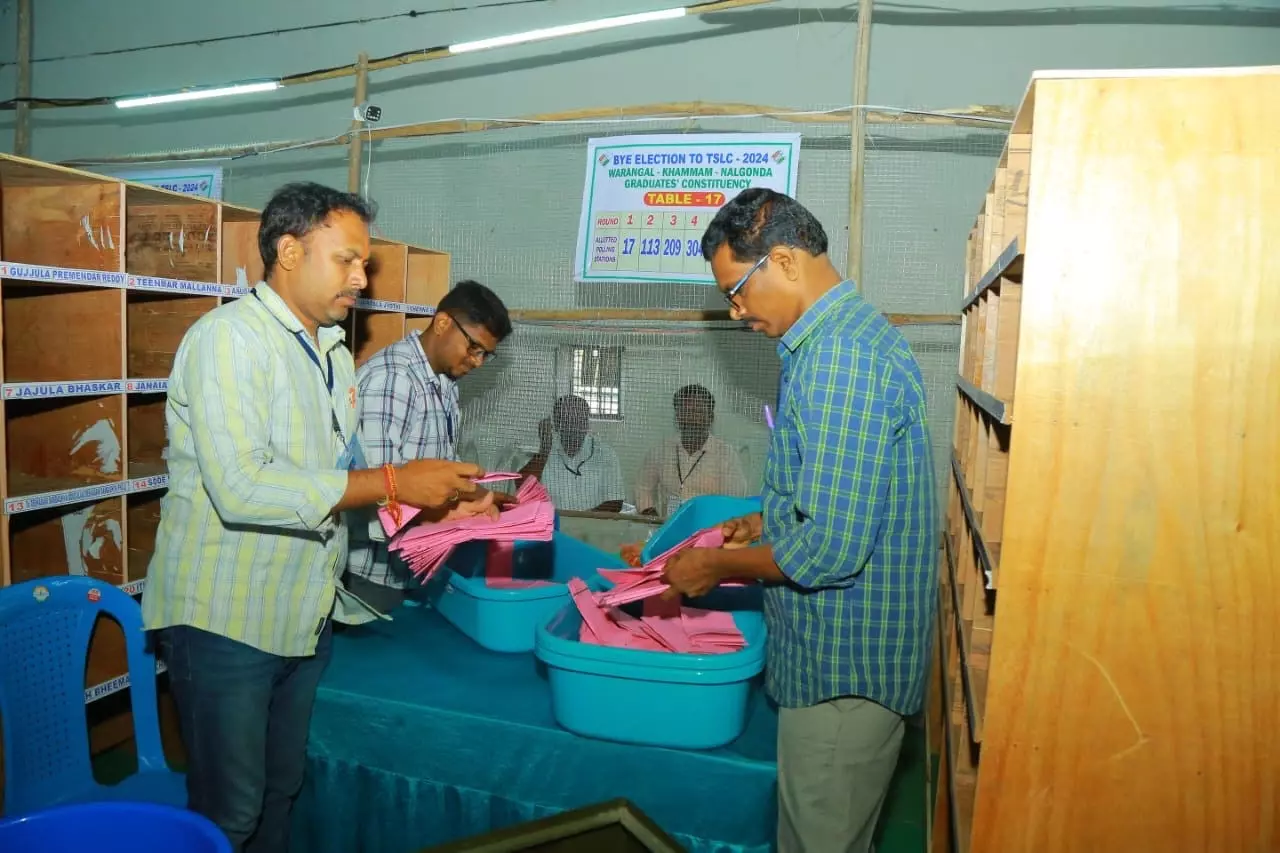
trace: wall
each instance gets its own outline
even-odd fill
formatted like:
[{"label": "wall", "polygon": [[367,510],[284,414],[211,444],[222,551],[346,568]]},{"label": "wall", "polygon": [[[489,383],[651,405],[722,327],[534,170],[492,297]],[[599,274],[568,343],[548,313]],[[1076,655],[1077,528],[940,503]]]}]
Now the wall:
[{"label": "wall", "polygon": [[[695,307],[717,303],[700,288],[574,286],[568,271],[580,201],[583,144],[591,136],[656,130],[799,130],[805,135],[799,196],[828,225],[836,258],[843,260],[847,238],[849,156],[847,128],[741,119],[640,125],[565,125],[374,145],[364,168],[368,193],[383,205],[379,226],[387,235],[452,251],[455,276],[489,282],[515,307]],[[370,98],[384,108],[384,125],[453,117],[503,117],[580,108],[695,100],[820,108],[850,103],[854,2],[790,1],[756,9],[662,23],[408,66],[373,76]],[[331,0],[298,4],[246,2],[42,0],[36,4],[34,94],[45,97],[115,95],[286,74],[350,62],[361,49],[373,56],[665,5],[661,0],[482,0],[476,3],[417,0],[415,17],[394,17],[413,2],[370,0],[359,7]],[[946,5],[881,3],[875,15],[870,102],[940,109],[978,103],[1016,105],[1034,68],[1264,64],[1280,62],[1280,2],[1217,9],[1131,3],[1017,10],[991,0],[957,0]],[[750,451],[756,474],[765,436],[758,412],[776,391],[776,361],[768,342],[729,330],[694,335],[580,325],[572,329],[522,326],[501,360],[465,385],[467,437],[491,466],[533,437],[554,396],[554,346],[574,340],[627,345],[624,423],[600,425],[601,434],[616,447],[630,476],[653,441],[671,430],[670,393],[686,381],[702,381],[718,395],[721,432]],[[1000,132],[880,126],[868,147],[865,293],[884,311],[948,312],[958,305],[963,242],[999,149]],[[197,106],[120,111],[110,107],[35,111],[33,156],[49,160],[331,136],[347,130],[352,79],[345,80]],[[228,199],[258,206],[283,181],[303,177],[345,185],[344,150],[329,148],[224,162]],[[947,450],[956,348],[955,329],[907,329],[929,383],[941,476]],[[6,0],[1,11],[0,62],[12,60],[15,1]],[[0,67],[0,91],[13,91],[13,67]],[[137,51],[132,48],[177,41],[199,43]],[[366,24],[313,28],[359,16]],[[0,145],[10,143],[9,126],[0,121]]]},{"label": "wall", "polygon": [[[787,0],[769,6],[702,18],[692,18],[419,64],[377,75],[372,91],[387,111],[384,121],[397,123],[462,115],[510,116],[559,109],[695,99],[789,105],[847,104],[850,100],[853,1]],[[369,0],[357,6],[338,0],[314,0],[305,4],[228,0],[215,4],[178,0],[131,0],[126,4],[79,0],[39,0],[35,14],[35,57],[81,55],[176,41],[205,40],[201,45],[35,63],[34,90],[45,97],[99,96],[286,74],[351,62],[362,48],[375,56],[542,26],[666,6],[668,0]],[[1016,104],[1033,68],[1268,64],[1280,58],[1280,5],[1273,0],[1240,7],[1186,7],[1157,3],[1087,3],[1018,11],[1006,0],[953,0],[943,3],[885,4],[877,11],[869,98],[873,103],[939,107],[977,103]],[[44,159],[202,146],[216,143],[320,136],[346,130],[349,79],[210,107],[147,110],[144,115],[126,116],[110,108],[44,113],[35,126],[35,155]],[[371,19],[369,24],[289,33],[286,29],[354,18]],[[4,25],[12,33],[16,0],[5,0]],[[427,11],[415,18],[376,19],[408,8]],[[12,57],[13,38],[0,38],[4,60]],[[8,67],[0,90],[13,91]],[[268,35],[235,38],[251,31]]]}]

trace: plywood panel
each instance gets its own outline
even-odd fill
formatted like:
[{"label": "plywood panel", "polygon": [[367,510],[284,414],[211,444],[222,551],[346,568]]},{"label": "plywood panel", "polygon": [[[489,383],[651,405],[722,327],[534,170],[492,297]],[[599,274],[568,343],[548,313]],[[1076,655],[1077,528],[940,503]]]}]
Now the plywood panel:
[{"label": "plywood panel", "polygon": [[97,619],[91,636],[89,652],[86,664],[85,683],[86,688],[105,682],[124,674],[128,670],[124,634],[120,624],[108,616],[102,615]]},{"label": "plywood panel", "polygon": [[133,479],[167,473],[167,465],[164,457],[167,441],[165,414],[166,396],[159,394],[129,396],[127,406],[127,442],[128,478]]},{"label": "plywood panel", "polygon": [[125,253],[125,271],[132,274],[211,282],[218,279],[217,241],[218,211],[215,203],[178,203],[174,200],[164,204],[136,200],[137,192],[131,187],[126,194]]},{"label": "plywood panel", "polygon": [[99,397],[12,401],[5,405],[8,490],[10,497],[123,480],[122,431],[124,425],[123,396]]},{"label": "plywood panel", "polygon": [[155,547],[155,539],[160,517],[161,493],[143,493],[128,496],[126,507],[126,518],[128,529],[128,551],[126,563],[127,581],[133,581],[146,576],[149,563]]},{"label": "plywood panel", "polygon": [[361,365],[370,357],[380,350],[405,337],[405,315],[397,313],[357,311],[354,322],[354,338],[355,342],[354,353],[357,366]]},{"label": "plywood panel", "polygon": [[219,305],[217,297],[175,296],[140,292],[128,293],[126,313],[127,359],[127,376],[131,378],[167,378],[172,368],[174,356],[186,332],[198,318]]},{"label": "plywood panel", "polygon": [[6,279],[0,286],[3,310],[5,382],[47,382],[122,378],[120,353],[122,348],[121,296],[119,289],[75,288],[59,285],[30,285]]},{"label": "plywood panel", "polygon": [[410,247],[408,259],[408,289],[406,301],[417,304],[436,306],[450,288],[450,258],[448,254]]},{"label": "plywood panel", "polygon": [[3,238],[0,242],[4,260],[17,262],[117,272],[121,270],[122,254],[121,184],[108,182],[68,183],[64,184],[12,185],[6,181],[3,185]]},{"label": "plywood panel", "polygon": [[258,220],[226,220],[226,208],[224,208],[224,221],[222,227],[221,266],[220,283],[237,284],[250,287],[264,279],[264,271],[257,239],[259,228]]},{"label": "plywood panel", "polygon": [[362,295],[365,298],[397,302],[404,302],[406,290],[407,250],[403,244],[390,244],[376,241],[371,248],[371,256],[368,271],[368,287]]},{"label": "plywood panel", "polygon": [[10,521],[10,550],[12,565],[12,583],[19,583],[36,578],[71,574],[88,576],[117,585],[124,582],[123,555],[122,501],[117,497],[100,502],[67,506],[13,516]]},{"label": "plywood panel", "polygon": [[1280,431],[1280,252],[1279,112],[1258,105],[1280,103],[1280,73],[1256,76],[1041,81],[1037,84],[1027,246],[999,606],[974,836],[974,851],[1129,853],[1136,850],[1209,850],[1224,853],[1280,849],[1280,641]]}]

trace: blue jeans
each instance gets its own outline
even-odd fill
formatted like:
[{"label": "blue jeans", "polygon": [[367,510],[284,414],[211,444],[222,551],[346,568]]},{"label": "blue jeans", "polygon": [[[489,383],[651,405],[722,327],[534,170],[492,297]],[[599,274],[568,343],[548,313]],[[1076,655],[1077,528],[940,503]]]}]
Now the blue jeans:
[{"label": "blue jeans", "polygon": [[231,841],[233,853],[288,853],[291,808],[304,779],[308,730],[318,684],[330,658],[332,627],[326,620],[313,657],[280,657],[196,628],[180,626],[160,630],[158,640],[160,654],[167,666],[187,757],[188,807],[215,822]]}]

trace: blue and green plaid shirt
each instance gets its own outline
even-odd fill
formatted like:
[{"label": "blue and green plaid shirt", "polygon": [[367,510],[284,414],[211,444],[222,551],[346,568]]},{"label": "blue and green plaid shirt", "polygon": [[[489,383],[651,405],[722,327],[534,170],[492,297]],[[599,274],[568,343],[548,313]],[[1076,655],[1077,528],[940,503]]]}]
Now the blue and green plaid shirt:
[{"label": "blue and green plaid shirt", "polygon": [[764,474],[763,535],[788,582],[768,587],[764,607],[769,631],[767,690],[781,707],[803,707],[846,695],[868,698],[906,716],[922,707],[937,592],[935,476],[926,413],[926,393],[919,368],[905,338],[846,281],[811,306],[781,339],[782,377],[777,419]]}]

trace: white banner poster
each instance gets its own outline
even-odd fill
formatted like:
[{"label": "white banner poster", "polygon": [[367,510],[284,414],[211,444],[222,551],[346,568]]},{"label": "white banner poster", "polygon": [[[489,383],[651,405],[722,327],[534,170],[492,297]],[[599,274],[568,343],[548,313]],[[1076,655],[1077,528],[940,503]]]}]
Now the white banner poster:
[{"label": "white banner poster", "polygon": [[668,134],[591,139],[588,143],[586,176],[574,268],[574,281],[715,283],[708,263],[702,258],[700,242],[707,225],[719,208],[746,188],[764,187],[795,196],[801,134]]},{"label": "white banner poster", "polygon": [[144,168],[114,169],[110,167],[99,167],[96,171],[121,179],[157,187],[176,192],[218,200],[222,199],[223,172],[221,167],[192,164],[191,166],[175,168]]}]

